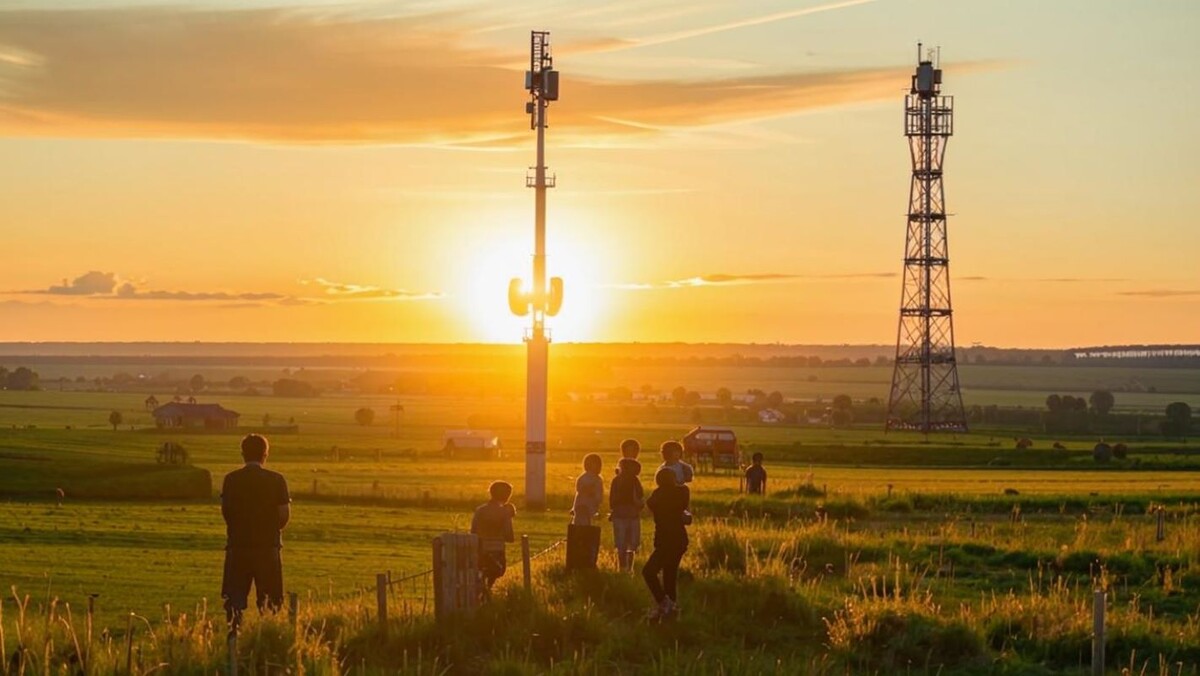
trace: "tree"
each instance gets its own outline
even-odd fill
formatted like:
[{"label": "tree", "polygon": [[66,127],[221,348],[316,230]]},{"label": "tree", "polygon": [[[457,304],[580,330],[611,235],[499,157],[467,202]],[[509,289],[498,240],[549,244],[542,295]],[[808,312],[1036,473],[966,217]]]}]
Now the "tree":
[{"label": "tree", "polygon": [[784,397],[782,393],[778,391],[772,391],[767,397],[767,405],[769,408],[778,409],[784,403]]},{"label": "tree", "polygon": [[39,390],[39,377],[37,373],[26,367],[19,367],[7,374],[4,382],[0,384],[5,389],[23,391]]},{"label": "tree", "polygon": [[200,374],[194,374],[189,381],[189,388],[193,393],[197,393],[203,390],[206,383],[204,377]]},{"label": "tree", "polygon": [[628,402],[632,400],[633,394],[629,388],[624,386],[617,386],[612,389],[609,394],[609,398],[614,401]]},{"label": "tree", "polygon": [[1185,437],[1189,434],[1191,426],[1191,418],[1192,412],[1190,406],[1184,402],[1173,402],[1167,406],[1165,410],[1166,420],[1162,425],[1162,433],[1167,436]]},{"label": "tree", "polygon": [[1045,403],[1047,409],[1051,412],[1056,412],[1062,409],[1063,405],[1063,401],[1061,396],[1057,394],[1051,394],[1046,399]]},{"label": "tree", "polygon": [[357,423],[362,426],[371,426],[375,417],[375,413],[372,409],[363,407],[356,410],[354,415]]},{"label": "tree", "polygon": [[685,395],[685,403],[690,406],[695,406],[701,403],[702,398],[699,392],[695,391],[688,391]]},{"label": "tree", "polygon": [[114,431],[124,422],[123,415],[120,411],[113,410],[110,414],[108,418],[109,424],[113,426]]},{"label": "tree", "polygon": [[1109,390],[1097,390],[1092,393],[1088,400],[1093,411],[1102,416],[1107,415],[1112,409],[1115,403],[1114,395]]},{"label": "tree", "polygon": [[849,410],[852,408],[852,400],[850,396],[845,394],[841,394],[834,397],[832,401],[832,406],[834,409]]},{"label": "tree", "polygon": [[848,408],[834,408],[831,414],[831,424],[836,427],[847,427],[851,425],[853,421],[853,412]]},{"label": "tree", "polygon": [[727,387],[721,387],[716,392],[716,399],[721,406],[726,407],[731,406],[733,398],[732,393]]},{"label": "tree", "polygon": [[678,386],[672,390],[672,399],[677,406],[682,406],[686,403],[688,392],[686,388],[682,386]]},{"label": "tree", "polygon": [[229,380],[228,386],[232,389],[239,390],[243,389],[249,386],[250,382],[245,376],[235,376]]}]

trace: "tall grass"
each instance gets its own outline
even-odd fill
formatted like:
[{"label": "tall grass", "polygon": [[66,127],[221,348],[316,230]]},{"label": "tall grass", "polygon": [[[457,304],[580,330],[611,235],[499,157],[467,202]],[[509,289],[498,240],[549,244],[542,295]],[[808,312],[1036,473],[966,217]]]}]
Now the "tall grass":
[{"label": "tall grass", "polygon": [[[981,517],[973,526],[965,515],[923,512],[897,520],[885,514],[867,521],[822,513],[779,518],[749,502],[727,505],[726,517],[711,517],[694,527],[681,583],[682,613],[676,621],[658,624],[644,619],[649,599],[639,577],[615,573],[615,556],[602,554],[600,571],[570,572],[551,556],[535,561],[533,590],[527,593],[516,573],[501,582],[492,600],[473,615],[435,623],[427,600],[415,586],[393,596],[387,630],[376,621],[373,595],[304,598],[294,623],[284,614],[250,615],[241,632],[236,655],[242,674],[495,674],[757,674],[988,673],[1015,674],[1088,673],[1093,588],[1109,591],[1107,655],[1114,674],[1200,674],[1200,580],[1195,561],[1198,540],[1192,527],[1173,527],[1166,542],[1157,542],[1146,518],[1117,513],[1037,518]],[[0,606],[0,663],[3,676],[43,674],[214,674],[229,669],[224,617],[201,603],[184,611],[165,607],[154,617],[130,616],[124,626],[92,628],[90,615],[54,597],[34,600],[14,590],[11,602]]]}]

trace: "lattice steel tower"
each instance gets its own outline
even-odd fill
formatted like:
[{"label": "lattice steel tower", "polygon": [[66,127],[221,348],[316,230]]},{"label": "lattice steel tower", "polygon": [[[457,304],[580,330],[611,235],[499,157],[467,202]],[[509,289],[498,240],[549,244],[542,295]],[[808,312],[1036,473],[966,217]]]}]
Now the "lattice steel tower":
[{"label": "lattice steel tower", "polygon": [[946,145],[953,132],[953,97],[941,95],[942,73],[932,54],[924,55],[918,44],[918,64],[905,105],[905,133],[909,140],[912,168],[902,292],[896,354],[886,422],[886,430],[910,430],[926,433],[942,431],[967,432],[956,361],[950,288],[946,214],[943,187],[943,162]]}]

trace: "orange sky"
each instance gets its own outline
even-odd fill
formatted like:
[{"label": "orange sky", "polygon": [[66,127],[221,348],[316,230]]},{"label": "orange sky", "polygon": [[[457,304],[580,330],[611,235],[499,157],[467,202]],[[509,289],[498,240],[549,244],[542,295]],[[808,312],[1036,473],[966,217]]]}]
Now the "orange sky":
[{"label": "orange sky", "polygon": [[170,9],[139,0],[12,0],[0,12],[0,200],[7,264],[0,268],[0,340],[519,341],[523,322],[508,315],[504,294],[509,277],[528,274],[533,199],[522,178],[534,155],[520,80],[531,28],[551,29],[564,95],[551,109],[549,163],[559,182],[549,199],[549,268],[566,279],[566,303],[551,327],[557,340],[884,343],[894,340],[909,168],[900,112],[918,38],[942,46],[946,93],[956,95],[957,121],[946,159],[953,286],[959,344],[1031,346],[1200,341],[1200,280],[1191,261],[1200,246],[1200,131],[1195,121],[1200,97],[1200,6],[1187,2],[870,0],[701,4],[674,0],[546,3],[245,2],[206,0]]}]

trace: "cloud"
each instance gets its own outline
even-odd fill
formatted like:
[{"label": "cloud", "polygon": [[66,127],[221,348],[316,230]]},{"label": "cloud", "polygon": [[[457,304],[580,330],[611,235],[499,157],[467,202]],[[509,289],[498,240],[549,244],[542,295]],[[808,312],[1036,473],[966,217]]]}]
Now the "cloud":
[{"label": "cloud", "polygon": [[52,295],[84,296],[112,294],[117,285],[117,279],[115,273],[108,273],[92,270],[68,282],[65,278],[62,285],[53,285],[44,290],[32,291],[27,293],[40,293]]},{"label": "cloud", "polygon": [[403,301],[430,300],[442,298],[443,294],[439,292],[415,292],[399,289],[389,289],[376,286],[334,282],[321,278],[317,278],[310,280],[301,280],[301,284],[313,285],[321,289],[327,298],[331,298],[335,300],[384,300]]},{"label": "cloud", "polygon": [[1195,297],[1200,296],[1200,289],[1146,289],[1144,290],[1135,290],[1118,292],[1118,295],[1126,296],[1156,298]]},{"label": "cloud", "polygon": [[889,272],[871,272],[867,273],[842,273],[813,275],[809,274],[774,273],[732,274],[720,273],[703,274],[694,277],[656,282],[639,282],[608,285],[609,288],[632,290],[673,289],[718,286],[726,286],[788,282],[806,280],[867,279],[876,278],[895,278],[899,273]]},{"label": "cloud", "polygon": [[[157,7],[0,11],[0,43],[24,65],[0,71],[0,133],[8,136],[194,138],[289,143],[383,143],[462,148],[506,148],[529,140],[520,73],[503,66],[524,60],[523,45],[510,51],[472,44],[467,13],[378,17],[283,9],[207,11]],[[892,98],[908,83],[910,68],[902,67],[818,72],[795,72],[733,78],[645,81],[618,81],[564,74],[563,99],[553,107],[551,118],[559,144],[590,145],[656,138],[675,130],[758,120],[844,104]],[[818,10],[810,8],[648,39],[657,44]],[[606,51],[627,41],[606,38],[577,48]]]},{"label": "cloud", "polygon": [[666,33],[633,40],[612,40],[606,46],[594,45],[592,51],[613,51],[666,44],[743,28],[773,23],[784,20],[871,3],[877,0],[844,0],[844,1],[784,11],[736,20],[714,25],[670,33]]},{"label": "cloud", "polygon": [[1039,283],[1062,284],[1093,283],[1116,283],[1130,281],[1124,278],[1096,278],[1074,277],[1030,278],[996,278],[984,276],[963,276],[953,278],[952,281],[974,282],[985,281],[994,281],[1010,283]]}]

